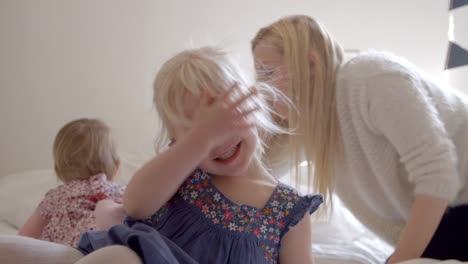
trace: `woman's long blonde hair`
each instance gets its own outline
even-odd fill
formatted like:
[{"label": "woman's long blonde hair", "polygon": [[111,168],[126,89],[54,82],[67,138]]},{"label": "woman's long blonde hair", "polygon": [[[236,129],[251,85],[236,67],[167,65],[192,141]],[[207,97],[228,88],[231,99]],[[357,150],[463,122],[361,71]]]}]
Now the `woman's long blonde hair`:
[{"label": "woman's long blonde hair", "polygon": [[[335,83],[337,72],[343,58],[343,51],[322,25],[311,18],[303,15],[296,15],[283,18],[260,30],[252,41],[252,52],[259,43],[270,45],[276,48],[283,57],[285,66],[288,71],[288,87],[287,94],[298,111],[289,111],[287,123],[290,128],[295,130],[294,134],[281,136],[286,139],[286,146],[273,147],[268,150],[267,157],[276,155],[289,160],[292,153],[292,163],[285,164],[291,171],[295,170],[295,181],[298,186],[303,183],[299,167],[307,165],[307,173],[306,184],[325,196],[325,201],[331,203],[331,194],[333,190],[334,168],[337,156],[341,148],[335,97]],[[274,140],[281,141],[280,137]]]}]

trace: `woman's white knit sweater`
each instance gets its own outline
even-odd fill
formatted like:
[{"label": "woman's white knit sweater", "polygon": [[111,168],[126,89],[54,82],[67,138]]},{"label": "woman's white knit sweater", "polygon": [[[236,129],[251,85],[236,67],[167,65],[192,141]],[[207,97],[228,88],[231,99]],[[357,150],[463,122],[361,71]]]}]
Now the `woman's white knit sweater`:
[{"label": "woman's white knit sweater", "polygon": [[466,184],[468,175],[468,101],[447,88],[436,84],[406,61],[387,54],[376,52],[359,54],[342,66],[338,75],[336,100],[344,150],[344,158],[338,161],[335,191],[359,220],[391,244],[395,244],[404,225],[408,218],[415,194],[426,194],[446,199],[453,205],[468,203],[468,189]]}]

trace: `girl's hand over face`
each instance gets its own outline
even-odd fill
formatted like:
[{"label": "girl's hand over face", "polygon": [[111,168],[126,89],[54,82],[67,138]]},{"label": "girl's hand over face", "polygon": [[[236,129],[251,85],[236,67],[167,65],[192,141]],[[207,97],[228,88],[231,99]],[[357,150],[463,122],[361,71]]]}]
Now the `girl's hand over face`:
[{"label": "girl's hand over face", "polygon": [[232,101],[234,91],[239,90],[237,83],[228,89],[224,94],[216,98],[212,98],[206,93],[203,95],[198,110],[195,114],[193,120],[193,125],[190,131],[195,137],[205,143],[206,142],[212,148],[221,145],[230,140],[243,134],[244,131],[250,129],[255,125],[248,121],[248,117],[260,108],[254,107],[246,110],[242,105],[248,100],[257,95],[258,91],[254,88],[247,94],[245,94]]}]

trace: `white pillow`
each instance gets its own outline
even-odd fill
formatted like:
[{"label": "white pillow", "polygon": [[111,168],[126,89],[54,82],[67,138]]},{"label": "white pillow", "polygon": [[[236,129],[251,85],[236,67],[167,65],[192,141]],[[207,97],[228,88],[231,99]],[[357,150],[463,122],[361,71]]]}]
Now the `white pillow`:
[{"label": "white pillow", "polygon": [[33,212],[48,190],[60,183],[54,174],[54,170],[39,170],[22,172],[1,177],[0,180],[0,214],[1,222],[17,229],[23,225],[27,219]]}]

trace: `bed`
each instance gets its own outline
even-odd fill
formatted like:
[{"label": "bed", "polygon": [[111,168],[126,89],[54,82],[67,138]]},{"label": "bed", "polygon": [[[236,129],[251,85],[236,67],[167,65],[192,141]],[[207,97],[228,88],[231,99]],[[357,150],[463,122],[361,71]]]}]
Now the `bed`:
[{"label": "bed", "polygon": [[[383,263],[392,251],[392,247],[379,239],[359,223],[337,200],[333,215],[329,220],[314,220],[313,231],[313,246],[312,250],[316,260],[315,263],[322,264],[366,264]],[[0,234],[16,234],[18,229],[32,212],[47,190],[60,183],[55,177],[52,169],[26,171],[0,177]],[[124,182],[129,178],[121,175],[131,175],[137,166],[133,164],[123,164],[117,181]],[[429,264],[434,262],[430,260],[418,260],[404,264]],[[449,264],[461,262],[450,261],[445,263]]]}]

